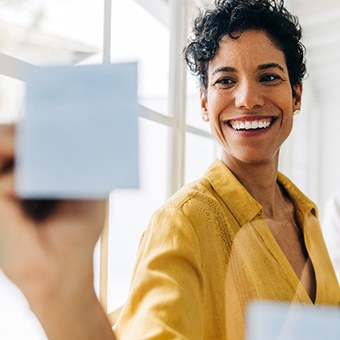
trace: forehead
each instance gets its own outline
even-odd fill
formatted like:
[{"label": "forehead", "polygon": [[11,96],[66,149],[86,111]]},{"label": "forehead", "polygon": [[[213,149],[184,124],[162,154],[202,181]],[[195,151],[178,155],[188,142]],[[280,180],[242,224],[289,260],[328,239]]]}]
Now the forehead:
[{"label": "forehead", "polygon": [[239,35],[235,34],[239,39],[233,39],[227,35],[222,38],[220,42],[218,51],[214,57],[210,62],[208,68],[209,74],[214,68],[222,66],[228,66],[236,68],[237,70],[242,69],[255,68],[259,65],[269,63],[278,63],[286,70],[287,68],[284,53],[278,48],[264,31],[251,30],[243,32]]}]

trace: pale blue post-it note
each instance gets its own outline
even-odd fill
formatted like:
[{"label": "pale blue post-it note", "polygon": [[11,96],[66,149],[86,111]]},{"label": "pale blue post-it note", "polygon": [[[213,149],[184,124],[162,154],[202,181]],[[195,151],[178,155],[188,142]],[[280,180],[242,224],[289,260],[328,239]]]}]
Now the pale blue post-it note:
[{"label": "pale blue post-it note", "polygon": [[268,301],[257,301],[249,305],[247,315],[246,340],[331,340],[340,340],[340,311],[338,307],[309,305],[305,304],[272,302]]},{"label": "pale blue post-it note", "polygon": [[138,150],[138,113],[139,107],[137,101],[137,63],[122,63],[120,64],[81,66],[62,66],[38,68],[37,70],[30,68],[22,70],[22,77],[27,82],[26,99],[26,114],[18,126],[17,151],[16,189],[19,196],[25,198],[106,198],[111,190],[117,188],[137,188],[139,183]]}]

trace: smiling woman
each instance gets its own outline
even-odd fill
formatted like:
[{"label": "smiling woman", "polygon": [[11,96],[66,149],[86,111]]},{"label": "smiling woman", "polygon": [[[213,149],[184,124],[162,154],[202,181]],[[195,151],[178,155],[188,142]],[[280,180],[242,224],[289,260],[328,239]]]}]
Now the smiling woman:
[{"label": "smiling woman", "polygon": [[[285,176],[278,171],[279,152],[283,142],[292,131],[294,111],[300,109],[303,79],[305,72],[304,49],[300,41],[301,31],[297,19],[284,8],[283,1],[265,0],[216,0],[215,5],[201,11],[195,21],[185,55],[189,68],[200,80],[200,101],[202,118],[210,123],[212,133],[222,150],[221,158],[214,161],[201,178],[179,190],[154,214],[141,240],[128,298],[121,309],[107,318],[105,307],[100,305],[93,284],[93,250],[102,228],[104,205],[99,202],[61,202],[42,222],[29,218],[22,209],[21,202],[13,190],[14,129],[5,127],[0,130],[0,268],[21,289],[49,338],[94,339],[122,339],[211,339],[242,340],[245,335],[245,319],[248,306],[255,299],[283,301],[308,305],[319,304],[338,305],[340,301],[339,287],[321,234],[316,206]],[[181,117],[167,115],[145,110],[144,117],[167,127],[161,130],[146,127],[145,135],[151,136],[149,151],[166,143],[167,130],[173,131],[173,149],[184,151],[176,146],[179,126],[185,131]],[[141,224],[140,216],[145,214],[152,195],[143,197],[136,204],[126,195],[127,209],[122,209],[118,198],[114,206],[123,213],[122,220],[131,221],[131,225]],[[156,178],[165,162],[162,156],[167,152],[161,152],[143,164],[152,186],[158,192],[163,191]],[[174,90],[180,86],[175,80],[172,85],[173,111],[182,95]],[[122,264],[126,261],[121,245],[115,258]],[[177,5],[178,20],[184,0],[170,2]],[[136,47],[136,30],[132,33],[130,47]],[[199,143],[198,159],[204,159],[203,148]],[[170,171],[172,183],[180,170]],[[135,10],[135,2],[123,0],[120,4],[130,3]],[[176,21],[171,28],[187,25]],[[188,126],[201,137],[207,135]],[[131,239],[130,229],[122,232]],[[133,12],[125,9],[131,19]],[[138,10],[135,23],[141,17]],[[141,35],[150,37],[150,31]]]},{"label": "smiling woman", "polygon": [[239,35],[237,40],[225,35],[221,40],[220,46],[213,59],[209,63],[207,71],[207,87],[201,90],[201,98],[202,110],[210,118],[213,135],[222,147],[222,160],[234,173],[238,173],[238,158],[244,162],[277,161],[279,148],[290,132],[292,127],[293,111],[300,108],[301,100],[301,85],[294,85],[294,98],[292,94],[292,89],[284,53],[276,47],[266,32],[259,30],[249,30]]},{"label": "smiling woman", "polygon": [[266,0],[216,0],[214,6],[202,11],[196,19],[185,54],[189,68],[199,78],[202,118],[210,123],[212,133],[222,150],[221,159],[214,162],[201,179],[182,188],[153,216],[142,240],[128,300],[121,311],[114,329],[120,339],[150,338],[225,339],[235,340],[244,339],[245,314],[249,303],[255,299],[274,300],[308,304],[324,304],[337,305],[340,301],[340,290],[321,233],[315,205],[286,177],[278,171],[279,149],[292,130],[294,112],[300,109],[303,77],[305,73],[304,48],[300,41],[301,31],[297,19],[286,10],[282,1]]}]

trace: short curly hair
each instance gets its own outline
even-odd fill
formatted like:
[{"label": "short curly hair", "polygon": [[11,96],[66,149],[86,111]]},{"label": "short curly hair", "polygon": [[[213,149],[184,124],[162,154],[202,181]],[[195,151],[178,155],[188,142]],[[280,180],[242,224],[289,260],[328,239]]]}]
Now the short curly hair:
[{"label": "short curly hair", "polygon": [[275,45],[284,53],[292,88],[302,82],[306,72],[305,47],[301,41],[302,35],[302,31],[297,17],[291,14],[284,6],[283,0],[215,0],[215,4],[213,7],[200,10],[199,14],[195,19],[193,25],[193,30],[187,45],[184,50],[184,54],[189,70],[199,78],[200,85],[203,89],[207,89],[207,71],[209,62],[213,59],[218,50],[221,39],[226,35],[234,39],[238,39],[240,33],[252,29],[265,31],[269,36]]}]

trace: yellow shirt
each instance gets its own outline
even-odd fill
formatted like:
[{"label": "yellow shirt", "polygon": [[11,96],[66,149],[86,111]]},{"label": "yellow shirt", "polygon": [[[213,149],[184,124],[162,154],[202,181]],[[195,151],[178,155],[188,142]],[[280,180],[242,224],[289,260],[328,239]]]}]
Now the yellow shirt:
[{"label": "yellow shirt", "polygon": [[[233,340],[244,339],[244,330],[245,310],[248,302],[254,299],[265,299],[313,304],[281,249],[272,235],[263,217],[261,207],[221,161],[215,161],[202,179],[181,189],[160,210],[156,212],[142,238],[137,261],[132,280],[130,295],[118,318],[114,328],[118,339],[138,340],[147,339],[224,339]],[[316,304],[338,304],[340,300],[340,290],[321,234],[316,207],[283,174],[278,174],[278,181],[287,191],[296,207],[298,220],[303,232],[307,249],[314,267],[317,285]]]}]

